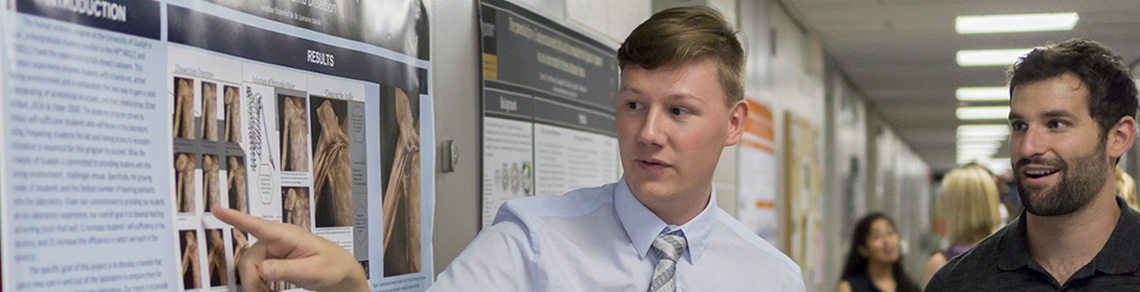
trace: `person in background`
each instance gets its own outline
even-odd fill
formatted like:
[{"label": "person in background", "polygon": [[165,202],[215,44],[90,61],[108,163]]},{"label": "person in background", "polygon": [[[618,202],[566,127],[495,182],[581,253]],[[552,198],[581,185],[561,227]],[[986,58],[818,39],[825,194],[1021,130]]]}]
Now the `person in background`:
[{"label": "person in background", "polygon": [[837,292],[919,292],[919,288],[905,273],[902,266],[899,239],[894,223],[884,214],[876,212],[863,216],[855,226],[850,249],[841,276],[841,280],[836,289]]},{"label": "person in background", "polygon": [[947,226],[946,240],[950,246],[931,256],[926,266],[926,271],[921,285],[925,286],[930,279],[948,260],[967,251],[1003,225],[999,212],[1002,207],[999,202],[999,192],[993,175],[982,166],[975,164],[969,164],[953,170],[946,174],[942,182],[942,214]]},{"label": "person in background", "polygon": [[1010,211],[1003,201],[1004,198],[1010,195],[1011,191],[1011,187],[1007,184],[1003,175],[995,174],[985,167],[980,165],[978,165],[987,171],[993,177],[994,183],[997,189],[997,196],[996,196],[999,206],[998,210],[1000,215],[1001,222],[999,227],[1010,221],[1014,213],[1010,212]]},{"label": "person in background", "polygon": [[1117,195],[1123,198],[1128,205],[1134,209],[1139,209],[1136,191],[1135,182],[1131,176],[1125,172],[1117,165],[1115,172],[1115,187]]},{"label": "person in background", "polygon": [[1017,187],[1013,175],[1013,170],[1010,170],[1000,176],[1002,180],[998,182],[1000,197],[1000,202],[1003,207],[1003,213],[1008,215],[1003,216],[1003,224],[1007,224],[1015,219],[1016,215],[1021,213],[1022,209],[1022,205]]}]

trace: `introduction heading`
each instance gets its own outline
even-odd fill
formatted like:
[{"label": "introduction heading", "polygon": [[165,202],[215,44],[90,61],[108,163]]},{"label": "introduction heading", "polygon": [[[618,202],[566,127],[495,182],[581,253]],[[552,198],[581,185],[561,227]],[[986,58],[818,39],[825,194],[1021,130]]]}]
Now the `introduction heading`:
[{"label": "introduction heading", "polygon": [[36,0],[36,3],[41,5],[65,9],[77,14],[120,22],[127,22],[127,7],[123,5],[100,0]]}]

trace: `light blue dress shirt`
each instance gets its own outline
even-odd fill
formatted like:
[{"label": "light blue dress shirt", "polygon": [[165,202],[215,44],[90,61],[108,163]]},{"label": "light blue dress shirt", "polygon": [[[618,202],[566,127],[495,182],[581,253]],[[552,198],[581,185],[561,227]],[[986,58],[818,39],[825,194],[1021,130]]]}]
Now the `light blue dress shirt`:
[{"label": "light blue dress shirt", "polygon": [[658,258],[648,251],[654,239],[662,232],[680,229],[689,244],[676,265],[676,283],[679,291],[806,291],[800,269],[792,260],[753,233],[717,206],[715,188],[705,209],[693,219],[680,226],[669,226],[636,199],[623,178],[619,182],[598,187],[575,190],[561,196],[551,195],[514,199],[502,205],[492,225],[481,232],[476,238],[443,272],[429,291],[647,291]]}]

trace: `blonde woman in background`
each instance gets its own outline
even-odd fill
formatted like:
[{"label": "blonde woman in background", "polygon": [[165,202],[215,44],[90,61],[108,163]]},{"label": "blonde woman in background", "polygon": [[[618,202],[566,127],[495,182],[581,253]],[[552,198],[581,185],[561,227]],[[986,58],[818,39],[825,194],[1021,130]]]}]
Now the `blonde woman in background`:
[{"label": "blonde woman in background", "polygon": [[967,251],[1002,226],[1002,222],[999,211],[1000,206],[999,191],[992,174],[982,166],[974,164],[970,164],[955,169],[948,173],[942,181],[942,206],[943,214],[947,227],[946,241],[950,244],[947,248],[933,255],[928,261],[922,284],[924,287],[936,272],[952,258]]},{"label": "blonde woman in background", "polygon": [[1115,172],[1115,188],[1118,196],[1124,198],[1127,204],[1134,209],[1140,210],[1140,207],[1138,203],[1135,183],[1132,177],[1126,173],[1117,165]]}]

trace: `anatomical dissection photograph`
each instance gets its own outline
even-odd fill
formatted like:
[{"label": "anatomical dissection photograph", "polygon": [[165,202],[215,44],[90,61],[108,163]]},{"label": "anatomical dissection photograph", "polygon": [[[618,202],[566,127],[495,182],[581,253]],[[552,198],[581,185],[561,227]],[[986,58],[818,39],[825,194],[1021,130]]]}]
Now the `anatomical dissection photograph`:
[{"label": "anatomical dissection photograph", "polygon": [[353,183],[352,179],[353,173],[351,159],[349,134],[347,122],[347,101],[327,98],[316,96],[310,96],[313,122],[312,136],[313,140],[313,161],[314,171],[313,175],[314,193],[315,220],[316,227],[336,227],[353,226],[354,218],[352,211]]}]

